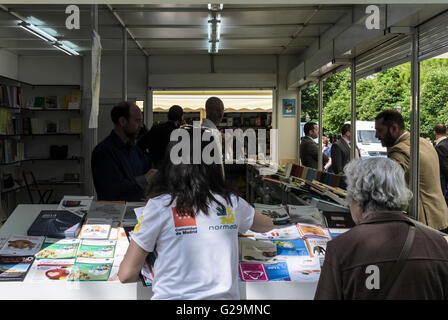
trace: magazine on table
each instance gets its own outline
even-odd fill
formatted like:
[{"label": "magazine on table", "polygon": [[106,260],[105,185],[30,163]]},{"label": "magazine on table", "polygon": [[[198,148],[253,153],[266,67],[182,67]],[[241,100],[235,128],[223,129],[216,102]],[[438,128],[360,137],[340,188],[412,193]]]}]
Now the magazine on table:
[{"label": "magazine on table", "polygon": [[112,223],[113,223],[112,219],[98,218],[88,218],[86,222],[82,227],[79,238],[84,239],[97,239],[102,240],[109,239],[109,235],[112,228]]},{"label": "magazine on table", "polygon": [[41,250],[34,256],[38,259],[64,259],[75,258],[80,243],[80,239],[69,239],[49,238],[47,237],[42,245]]},{"label": "magazine on table", "polygon": [[256,203],[252,204],[256,210],[260,212],[262,214],[267,216],[271,218],[274,224],[285,224],[289,222],[290,221],[290,217],[285,206],[281,204],[275,205],[271,205]]},{"label": "magazine on table", "polygon": [[296,225],[300,235],[300,237],[304,239],[311,236],[312,237],[320,237],[330,239],[330,235],[327,229],[315,225],[309,224],[299,223]]},{"label": "magazine on table", "polygon": [[76,213],[80,213],[87,214],[88,210],[89,210],[94,198],[93,196],[77,196],[65,195],[61,201],[59,203],[57,210],[67,210]]},{"label": "magazine on table", "polygon": [[25,278],[34,260],[34,256],[0,256],[0,281],[23,281]]},{"label": "magazine on table", "polygon": [[322,227],[326,227],[325,219],[323,215],[316,206],[307,206],[289,205],[288,203],[287,207],[289,215],[291,220],[290,223],[300,223],[311,224],[316,225]]},{"label": "magazine on table", "polygon": [[270,264],[277,263],[277,245],[270,241],[260,240],[255,240],[248,238],[240,237],[239,239],[240,257],[241,255],[240,261],[250,262],[257,263]]},{"label": "magazine on table", "polygon": [[284,226],[286,227],[272,229],[271,231],[264,233],[257,233],[249,231],[248,235],[252,235],[255,239],[260,240],[288,240],[299,239],[300,237],[298,230],[296,226],[297,225],[292,225],[288,226]]},{"label": "magazine on table", "polygon": [[111,271],[113,263],[113,259],[109,258],[100,259],[82,258],[77,258],[75,263],[72,268],[70,273],[68,276],[68,281],[108,281]]},{"label": "magazine on table", "polygon": [[0,251],[0,256],[34,256],[40,249],[44,241],[45,237],[41,236],[33,236],[15,235],[11,235],[4,243]]},{"label": "magazine on table", "polygon": [[83,240],[80,245],[77,254],[77,258],[91,258],[95,259],[96,258],[100,259],[109,258],[114,258],[116,244],[116,240]]},{"label": "magazine on table", "polygon": [[87,213],[83,212],[74,212],[66,210],[42,210],[36,218],[26,233],[31,236],[43,236],[55,238],[74,238],[78,236]]},{"label": "magazine on table", "polygon": [[66,280],[68,277],[75,262],[75,257],[70,259],[40,259],[35,262],[31,268],[27,276],[27,280],[34,281],[45,281]]},{"label": "magazine on table", "polygon": [[106,219],[110,219],[114,222],[121,222],[125,213],[126,207],[125,202],[121,201],[93,201],[88,211],[87,219],[93,218]]},{"label": "magazine on table", "polygon": [[309,252],[310,257],[315,257],[319,258],[320,266],[323,266],[326,251],[327,243],[330,240],[326,238],[314,237],[307,237],[305,241]]}]

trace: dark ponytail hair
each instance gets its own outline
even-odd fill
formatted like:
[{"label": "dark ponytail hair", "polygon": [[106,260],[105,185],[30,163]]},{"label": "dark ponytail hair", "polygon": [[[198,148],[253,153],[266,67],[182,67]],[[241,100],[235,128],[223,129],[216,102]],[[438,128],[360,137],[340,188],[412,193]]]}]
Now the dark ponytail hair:
[{"label": "dark ponytail hair", "polygon": [[[176,209],[178,213],[185,215],[196,216],[200,210],[208,216],[208,207],[213,201],[224,207],[212,194],[218,195],[225,199],[227,203],[231,202],[232,191],[227,185],[223,176],[222,168],[222,164],[218,163],[206,164],[202,158],[202,152],[205,146],[215,142],[212,135],[211,141],[201,141],[201,162],[197,164],[174,164],[170,156],[171,150],[180,141],[172,141],[168,144],[161,167],[151,180],[149,186],[149,198],[153,198],[165,194],[171,195],[171,200],[168,207],[176,200]],[[190,159],[193,160],[193,130],[200,130],[200,137],[208,129],[202,128],[183,127],[175,130],[186,130],[189,136],[190,150]]]}]

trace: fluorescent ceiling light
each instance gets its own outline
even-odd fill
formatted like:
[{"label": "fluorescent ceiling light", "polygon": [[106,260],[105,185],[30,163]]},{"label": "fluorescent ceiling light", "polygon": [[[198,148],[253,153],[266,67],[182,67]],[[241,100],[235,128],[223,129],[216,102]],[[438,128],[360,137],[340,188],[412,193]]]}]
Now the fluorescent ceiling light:
[{"label": "fluorescent ceiling light", "polygon": [[80,54],[76,51],[70,48],[69,47],[59,43],[55,43],[57,44],[53,44],[54,47],[69,55],[78,55]]},{"label": "fluorescent ceiling light", "polygon": [[46,32],[37,27],[32,24],[31,24],[23,22],[19,24],[19,26],[31,33],[46,41],[51,42],[57,42],[57,39]]}]

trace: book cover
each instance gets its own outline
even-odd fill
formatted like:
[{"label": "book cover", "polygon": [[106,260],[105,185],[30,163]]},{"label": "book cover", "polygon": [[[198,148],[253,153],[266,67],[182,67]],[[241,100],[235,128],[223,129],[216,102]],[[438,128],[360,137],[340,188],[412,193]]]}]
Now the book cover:
[{"label": "book cover", "polygon": [[241,252],[241,256],[240,261],[250,262],[254,263],[273,264],[278,262],[277,257],[277,245],[269,241],[258,240],[254,240],[247,238],[239,237],[239,247]]},{"label": "book cover", "polygon": [[45,236],[53,238],[75,238],[78,236],[85,218],[87,214],[80,212],[73,212],[66,210],[42,210],[28,230],[27,234],[31,236]]},{"label": "book cover", "polygon": [[254,203],[254,208],[262,214],[270,217],[272,220],[274,224],[285,224],[289,222],[290,218],[285,206],[281,205],[282,204],[276,205],[268,205],[264,204]]},{"label": "book cover", "polygon": [[83,213],[87,215],[88,211],[90,207],[94,197],[92,196],[77,196],[65,195],[61,201],[59,203],[57,210],[65,210],[76,213]]},{"label": "book cover", "polygon": [[323,215],[316,206],[305,206],[289,205],[288,203],[287,207],[290,218],[292,223],[300,223],[311,224],[323,227],[326,227],[325,219]]},{"label": "book cover", "polygon": [[318,259],[307,256],[296,256],[292,257],[288,257],[286,261],[291,280],[291,281],[296,282],[318,282],[320,275],[321,270],[320,265]]},{"label": "book cover", "polygon": [[326,249],[328,240],[330,239],[323,238],[311,237],[307,237],[305,241],[308,249],[309,255],[311,257],[317,257],[319,260],[321,268],[324,262]]},{"label": "book cover", "polygon": [[240,262],[239,265],[239,270],[240,280],[249,282],[256,281],[261,281],[265,282],[269,280],[266,271],[265,266],[262,264],[248,263],[244,262]]},{"label": "book cover", "polygon": [[94,218],[101,219],[110,219],[114,222],[121,222],[126,210],[126,206],[124,201],[93,201],[89,209],[88,214],[88,219]]},{"label": "book cover", "polygon": [[112,267],[113,263],[113,259],[106,258],[101,259],[78,258],[72,268],[68,278],[69,281],[107,281],[111,272]]},{"label": "book cover", "polygon": [[40,249],[44,241],[45,237],[41,236],[31,236],[15,235],[11,235],[5,242],[3,246],[0,250],[0,256],[34,256]]},{"label": "book cover", "polygon": [[68,277],[75,262],[74,258],[70,259],[44,259],[36,260],[29,271],[28,278],[34,281],[53,281],[66,280]]},{"label": "book cover", "polygon": [[82,118],[78,117],[72,117],[74,118],[70,118],[70,133],[74,133],[78,134],[81,133],[82,129]]},{"label": "book cover", "polygon": [[286,261],[284,262],[278,262],[277,264],[273,264],[267,265],[264,266],[266,271],[267,276],[270,282],[271,281],[291,281]]},{"label": "book cover", "polygon": [[308,256],[308,252],[306,244],[304,240],[300,239],[296,240],[284,240],[280,241],[276,240],[272,242],[276,245],[276,247],[278,256]]},{"label": "book cover", "polygon": [[102,259],[107,258],[113,259],[116,245],[116,241],[112,240],[101,241],[99,240],[83,240],[78,250],[77,254],[77,258],[91,258],[93,259],[100,258]]},{"label": "book cover", "polygon": [[68,239],[48,238],[48,236],[45,240],[43,245],[41,249],[36,255],[36,259],[64,259],[75,258],[80,243],[80,239]]},{"label": "book cover", "polygon": [[100,239],[104,240],[109,238],[109,235],[112,227],[112,223],[113,223],[112,219],[94,218],[88,218],[86,222],[82,227],[79,238],[84,239]]},{"label": "book cover", "polygon": [[23,281],[25,278],[34,260],[34,256],[0,256],[0,281]]},{"label": "book cover", "polygon": [[305,238],[310,236],[315,237],[329,238],[329,233],[324,228],[314,225],[301,223],[297,223],[297,228],[299,232],[301,238]]}]

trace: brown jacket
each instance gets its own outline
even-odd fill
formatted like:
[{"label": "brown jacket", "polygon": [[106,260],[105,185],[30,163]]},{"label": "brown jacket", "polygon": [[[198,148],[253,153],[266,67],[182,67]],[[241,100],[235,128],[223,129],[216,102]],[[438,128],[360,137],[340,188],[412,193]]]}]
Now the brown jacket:
[{"label": "brown jacket", "polygon": [[[326,251],[326,255],[316,293],[315,299],[349,300],[360,299],[374,299],[384,285],[387,276],[398,257],[407,236],[410,220],[400,212],[386,212],[371,213],[364,221],[350,230],[328,242]],[[413,245],[402,271],[395,281],[389,293],[388,299],[448,299],[448,243],[440,234],[428,228],[417,226]],[[366,267],[373,265],[379,267],[379,289],[368,289],[366,283],[372,274]]]},{"label": "brown jacket", "polygon": [[[419,221],[437,230],[442,230],[448,227],[448,208],[441,190],[440,179],[439,159],[437,153],[431,143],[420,137],[419,168],[419,193],[418,197],[419,211]],[[395,146],[388,148],[388,157],[396,161],[401,165],[405,172],[406,181],[409,182],[410,164],[410,134],[406,133]]]}]

